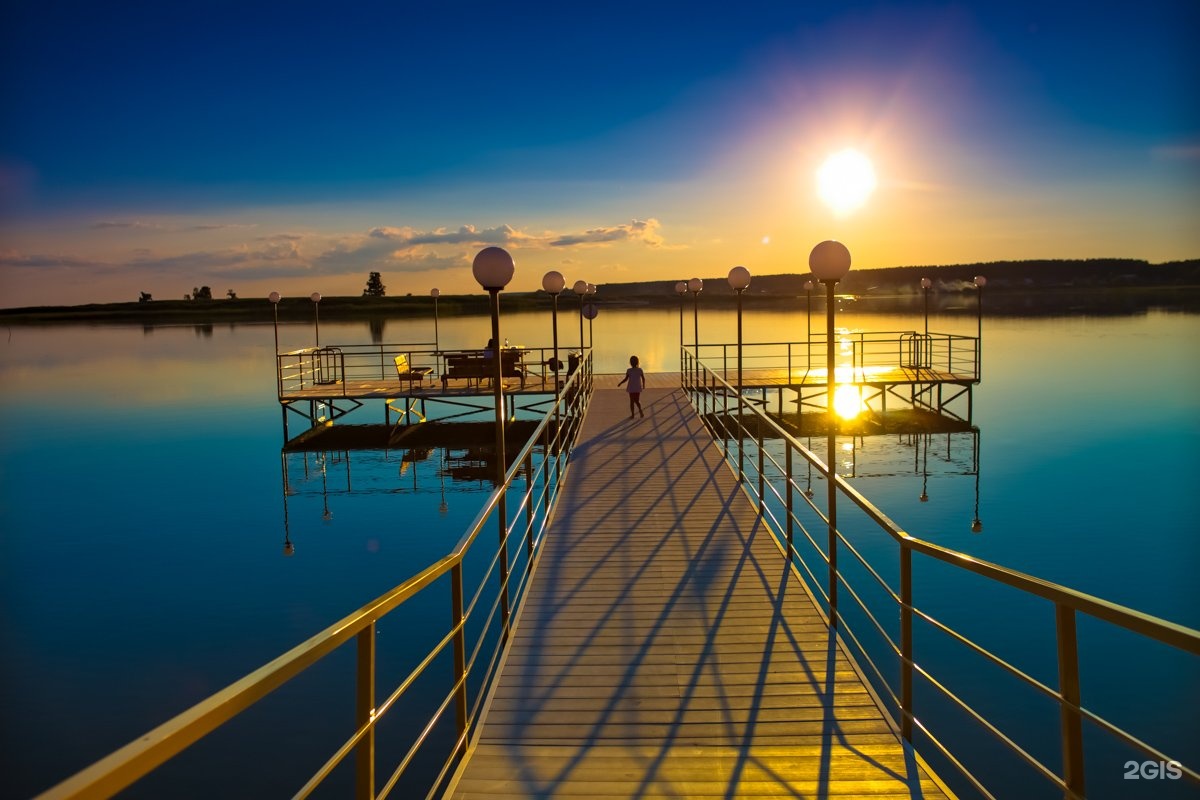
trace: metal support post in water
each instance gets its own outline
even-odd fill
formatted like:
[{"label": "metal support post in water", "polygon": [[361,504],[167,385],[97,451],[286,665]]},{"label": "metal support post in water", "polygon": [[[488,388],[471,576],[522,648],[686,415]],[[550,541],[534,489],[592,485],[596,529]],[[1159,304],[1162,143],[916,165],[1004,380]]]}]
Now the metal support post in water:
[{"label": "metal support post in water", "polygon": [[912,737],[913,703],[912,662],[912,595],[911,550],[901,543],[900,558],[900,591],[901,613],[900,644],[901,654],[901,735],[907,741],[911,741]]},{"label": "metal support post in water", "polygon": [[1079,797],[1086,797],[1081,715],[1079,709],[1081,702],[1075,613],[1074,609],[1061,604],[1055,604],[1058,657],[1059,688],[1062,699],[1060,705],[1061,730],[1064,770],[1064,780],[1069,790]]},{"label": "metal support post in water", "polygon": [[[373,622],[357,634],[356,727],[361,728],[372,722],[375,711],[375,676],[376,634],[375,623]],[[373,800],[375,784],[374,767],[375,745],[375,728],[372,724],[356,747],[356,775],[355,800]]]}]

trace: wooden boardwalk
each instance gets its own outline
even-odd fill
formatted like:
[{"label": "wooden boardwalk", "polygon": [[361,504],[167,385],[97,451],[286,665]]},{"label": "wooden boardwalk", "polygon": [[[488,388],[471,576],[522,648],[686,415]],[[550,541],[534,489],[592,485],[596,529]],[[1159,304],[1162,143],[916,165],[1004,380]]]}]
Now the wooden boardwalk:
[{"label": "wooden boardwalk", "polygon": [[782,556],[680,390],[650,388],[642,396],[646,419],[630,420],[625,392],[599,389],[591,404],[527,599],[515,621],[512,641],[471,747],[446,796],[458,798],[946,797],[900,742]]}]

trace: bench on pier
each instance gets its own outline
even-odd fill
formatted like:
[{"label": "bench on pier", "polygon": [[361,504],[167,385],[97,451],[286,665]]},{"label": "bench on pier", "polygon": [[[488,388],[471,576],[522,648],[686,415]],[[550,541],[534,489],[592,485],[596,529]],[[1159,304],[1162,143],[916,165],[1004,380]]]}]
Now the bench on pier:
[{"label": "bench on pier", "polygon": [[425,376],[432,372],[432,369],[427,367],[414,367],[410,365],[406,355],[400,355],[395,357],[394,362],[397,370],[398,376],[401,381],[408,381],[409,385],[409,390],[412,391],[414,382],[419,383],[423,381]]},{"label": "bench on pier", "polygon": [[[442,384],[445,389],[450,379],[466,379],[469,386],[473,380],[477,386],[483,379],[494,377],[494,357],[486,356],[481,352],[447,355],[445,361],[446,366],[442,376]],[[501,377],[518,377],[523,388],[526,375],[522,367],[523,352],[517,349],[501,350]]]}]

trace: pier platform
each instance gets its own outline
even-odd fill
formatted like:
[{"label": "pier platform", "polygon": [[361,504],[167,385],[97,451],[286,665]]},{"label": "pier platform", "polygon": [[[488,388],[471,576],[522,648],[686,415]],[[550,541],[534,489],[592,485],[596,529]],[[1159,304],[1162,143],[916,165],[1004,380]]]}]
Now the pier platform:
[{"label": "pier platform", "polygon": [[[527,598],[515,620],[511,642],[469,751],[446,796],[456,798],[633,798],[846,796],[851,797],[947,797],[947,793],[902,741],[791,568],[680,389],[650,388],[641,396],[646,418],[630,419],[626,393],[600,388],[610,382],[597,376],[595,392]],[[651,386],[672,379],[651,375]]]}]

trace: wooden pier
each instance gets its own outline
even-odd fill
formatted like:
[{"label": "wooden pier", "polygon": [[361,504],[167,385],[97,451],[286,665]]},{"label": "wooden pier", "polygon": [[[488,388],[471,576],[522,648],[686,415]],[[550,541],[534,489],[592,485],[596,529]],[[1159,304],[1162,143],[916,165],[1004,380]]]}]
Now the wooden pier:
[{"label": "wooden pier", "polygon": [[646,419],[629,420],[626,394],[597,386],[529,592],[514,624],[511,642],[466,758],[450,784],[448,798],[651,797],[944,797],[948,794],[898,736],[857,669],[832,634],[680,389],[650,387],[642,396]]}]

